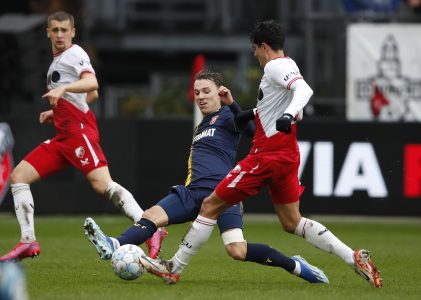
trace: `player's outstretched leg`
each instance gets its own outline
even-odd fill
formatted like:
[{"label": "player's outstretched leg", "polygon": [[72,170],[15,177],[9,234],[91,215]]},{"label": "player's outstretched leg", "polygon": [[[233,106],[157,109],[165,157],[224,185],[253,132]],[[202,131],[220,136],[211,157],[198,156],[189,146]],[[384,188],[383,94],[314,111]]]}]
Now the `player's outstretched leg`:
[{"label": "player's outstretched leg", "polygon": [[159,258],[153,259],[151,258],[146,256],[142,256],[141,261],[142,264],[148,272],[158,277],[162,278],[165,283],[169,284],[173,284],[177,283],[180,279],[180,275],[171,272],[172,268],[172,263],[168,261],[162,259],[158,257]]},{"label": "player's outstretched leg", "polygon": [[13,249],[13,250],[6,254],[0,257],[0,261],[19,261],[23,259],[29,257],[33,257],[31,258],[37,257],[40,253],[40,247],[37,241],[35,239],[35,241],[28,243],[19,242]]},{"label": "player's outstretched leg", "polygon": [[305,259],[298,255],[291,257],[294,260],[300,264],[301,270],[300,274],[298,276],[311,283],[329,283],[329,281],[327,277],[322,270],[308,263]]},{"label": "player's outstretched leg", "polygon": [[111,238],[102,232],[99,227],[92,218],[88,217],[84,223],[85,234],[90,242],[95,246],[96,250],[102,260],[109,260],[116,248],[114,245],[112,238]]},{"label": "player's outstretched leg", "polygon": [[354,259],[354,266],[355,272],[361,276],[368,281],[373,287],[378,288],[382,287],[382,279],[380,276],[380,272],[371,259],[371,256],[369,251],[362,249],[358,250],[355,250],[353,255]]},{"label": "player's outstretched leg", "polygon": [[149,257],[152,258],[156,258],[158,255],[161,248],[161,246],[162,242],[167,235],[167,231],[165,227],[161,227],[163,228],[160,228],[154,233],[152,237],[145,242],[148,248],[149,252]]}]

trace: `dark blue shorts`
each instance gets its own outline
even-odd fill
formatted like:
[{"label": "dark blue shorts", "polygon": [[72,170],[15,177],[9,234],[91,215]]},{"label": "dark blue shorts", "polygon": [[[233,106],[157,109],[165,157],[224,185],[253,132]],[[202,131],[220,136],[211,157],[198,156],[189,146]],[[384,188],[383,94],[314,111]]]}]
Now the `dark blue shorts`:
[{"label": "dark blue shorts", "polygon": [[[164,209],[169,219],[168,224],[179,224],[195,220],[200,210],[201,205],[204,199],[214,191],[208,188],[190,188],[180,185],[171,188],[169,195],[160,200],[157,204]],[[226,210],[218,217],[217,222],[219,229],[221,233],[227,230],[235,228],[243,229],[242,214],[242,208],[240,203],[232,206]]]}]

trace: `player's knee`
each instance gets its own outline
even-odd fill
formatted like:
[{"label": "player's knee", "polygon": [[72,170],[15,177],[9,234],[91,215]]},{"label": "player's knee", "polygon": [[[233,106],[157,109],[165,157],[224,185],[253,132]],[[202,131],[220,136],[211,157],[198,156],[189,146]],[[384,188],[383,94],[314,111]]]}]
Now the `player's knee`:
[{"label": "player's knee", "polygon": [[152,222],[156,225],[159,226],[161,222],[159,220],[159,216],[158,216],[149,209],[143,212],[142,218],[146,219]]},{"label": "player's knee", "polygon": [[90,182],[93,189],[96,193],[100,194],[104,194],[106,189],[106,185],[102,182],[98,180],[93,180]]},{"label": "player's knee", "polygon": [[203,200],[201,208],[200,213],[202,216],[209,217],[212,215],[214,208],[212,200],[210,197],[205,198],[204,201]]},{"label": "player's knee", "polygon": [[12,172],[10,176],[10,177],[11,184],[21,183],[22,179],[21,181],[22,175],[20,171],[15,168]]},{"label": "player's knee", "polygon": [[247,249],[246,244],[245,242],[239,243],[235,242],[237,243],[232,243],[224,246],[229,256],[236,260],[244,261],[246,257]]},{"label": "player's knee", "polygon": [[22,183],[30,183],[32,182],[28,182],[29,176],[26,171],[24,167],[23,168],[20,164],[16,167],[15,167],[10,176],[10,180],[11,184]]},{"label": "player's knee", "polygon": [[201,216],[213,219],[216,219],[222,211],[224,211],[229,205],[222,200],[214,193],[213,192],[210,196],[206,197],[202,204],[201,208],[200,213]]}]

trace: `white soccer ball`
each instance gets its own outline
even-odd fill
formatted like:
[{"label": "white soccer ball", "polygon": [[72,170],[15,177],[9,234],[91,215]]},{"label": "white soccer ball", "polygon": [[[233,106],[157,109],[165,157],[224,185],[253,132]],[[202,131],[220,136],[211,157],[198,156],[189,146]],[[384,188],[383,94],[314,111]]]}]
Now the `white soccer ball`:
[{"label": "white soccer ball", "polygon": [[137,246],[132,244],[128,244],[122,246],[115,250],[112,256],[111,261],[112,269],[115,274],[119,277],[126,280],[134,280],[146,272],[146,271],[141,262],[141,256],[145,254],[143,250]]}]

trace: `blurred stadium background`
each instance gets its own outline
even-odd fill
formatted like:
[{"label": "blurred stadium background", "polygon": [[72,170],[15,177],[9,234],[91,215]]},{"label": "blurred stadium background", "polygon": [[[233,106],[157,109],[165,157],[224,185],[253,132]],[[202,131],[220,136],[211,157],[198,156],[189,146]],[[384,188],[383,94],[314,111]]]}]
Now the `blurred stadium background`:
[{"label": "blurred stadium background", "polygon": [[[47,15],[60,9],[75,15],[77,32],[75,41],[89,52],[100,83],[100,98],[92,107],[98,119],[104,151],[109,161],[112,177],[131,191],[143,208],[147,208],[167,193],[170,186],[184,183],[193,124],[193,107],[188,94],[193,62],[198,55],[204,57],[207,68],[222,72],[237,101],[245,108],[254,108],[257,88],[262,71],[253,57],[247,33],[256,20],[277,19],[285,26],[287,38],[285,52],[296,61],[304,77],[315,93],[306,109],[299,135],[302,157],[301,180],[307,188],[302,200],[303,214],[332,214],[407,216],[421,217],[421,136],[419,132],[421,117],[421,25],[421,1],[377,0],[364,1],[352,0],[148,0],[81,0],[73,1],[35,0],[2,2],[0,13],[0,122],[8,124],[14,137],[14,147],[1,147],[0,156],[5,164],[5,153],[9,153],[17,164],[36,145],[54,134],[52,126],[39,126],[38,115],[49,107],[40,97],[45,89],[45,76],[51,59],[50,44],[45,33]],[[116,209],[92,191],[82,174],[72,168],[32,186],[37,214],[57,214],[118,213]],[[272,209],[267,194],[263,191],[258,201],[248,200],[245,205],[246,212],[271,213]],[[13,212],[13,201],[9,191],[0,204],[0,212]],[[250,141],[245,139],[240,146],[239,157],[246,155]]]}]

